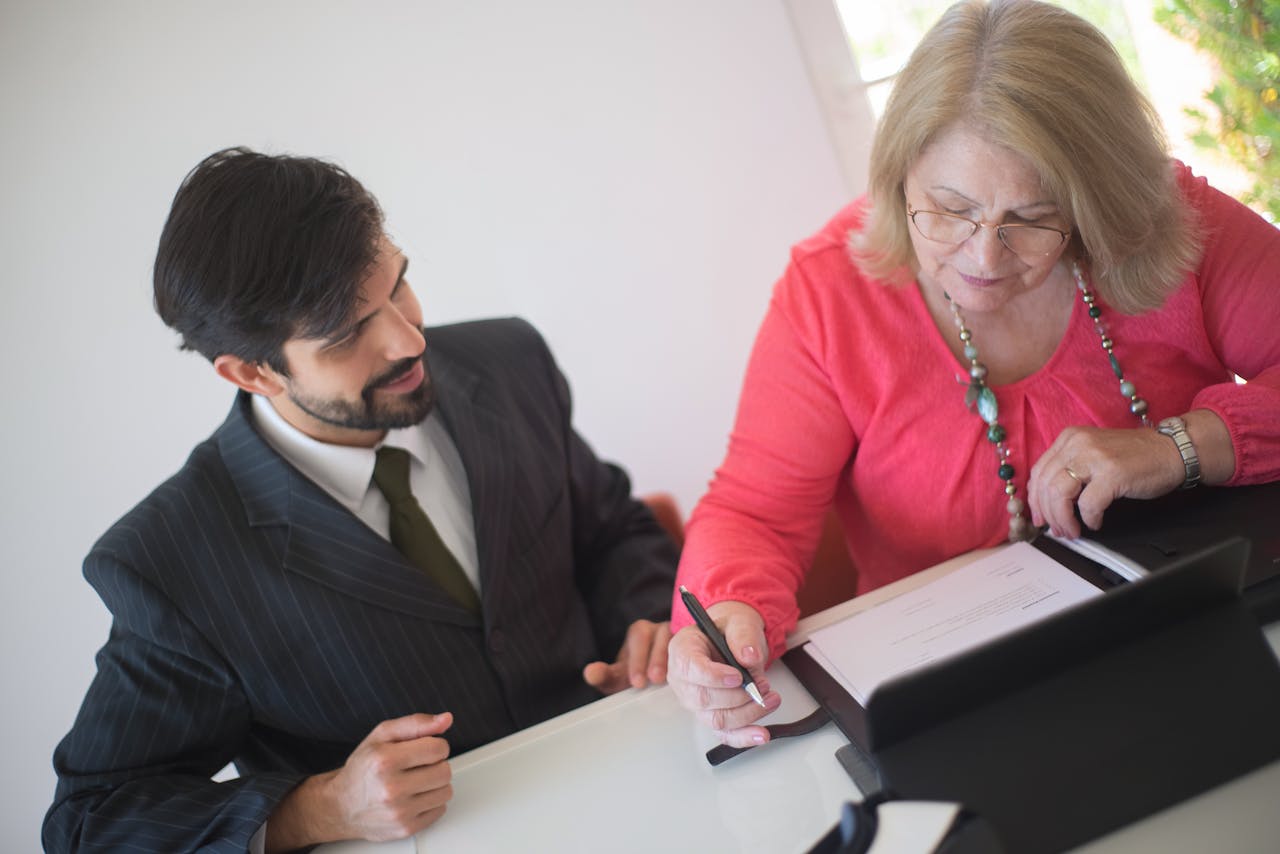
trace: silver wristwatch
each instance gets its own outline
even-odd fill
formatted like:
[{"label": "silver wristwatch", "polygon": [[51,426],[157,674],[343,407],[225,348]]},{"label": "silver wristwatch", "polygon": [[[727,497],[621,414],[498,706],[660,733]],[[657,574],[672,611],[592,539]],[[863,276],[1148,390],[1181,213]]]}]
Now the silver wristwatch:
[{"label": "silver wristwatch", "polygon": [[1186,424],[1182,418],[1174,416],[1161,420],[1156,428],[1158,432],[1171,438],[1175,443],[1184,463],[1185,471],[1185,479],[1180,488],[1185,489],[1193,488],[1199,482],[1201,474],[1200,462],[1193,444],[1186,430]]}]

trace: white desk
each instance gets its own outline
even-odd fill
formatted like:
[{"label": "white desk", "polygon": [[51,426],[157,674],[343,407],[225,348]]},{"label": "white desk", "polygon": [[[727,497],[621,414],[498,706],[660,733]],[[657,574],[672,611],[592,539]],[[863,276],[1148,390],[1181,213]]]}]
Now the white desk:
[{"label": "white desk", "polygon": [[[343,843],[319,847],[321,854],[464,854],[468,852],[803,852],[836,822],[842,802],[861,796],[833,755],[845,740],[833,723],[808,736],[779,740],[712,769],[703,757],[716,740],[679,706],[666,687],[617,694],[458,757],[453,763],[455,794],[444,817],[413,840],[385,843]],[[1280,839],[1280,761],[1078,849],[1083,854],[1153,851],[1188,854],[1273,851]],[[967,555],[804,620],[789,640],[795,646],[814,629],[964,564]],[[876,854],[921,850],[912,833],[927,834],[948,816],[926,811],[900,812],[891,819],[882,812],[882,836],[872,850]],[[785,698],[782,708],[767,720],[788,721],[804,716],[817,705],[783,665],[770,669],[770,683]],[[1280,654],[1280,623],[1267,627],[1271,644]]]}]

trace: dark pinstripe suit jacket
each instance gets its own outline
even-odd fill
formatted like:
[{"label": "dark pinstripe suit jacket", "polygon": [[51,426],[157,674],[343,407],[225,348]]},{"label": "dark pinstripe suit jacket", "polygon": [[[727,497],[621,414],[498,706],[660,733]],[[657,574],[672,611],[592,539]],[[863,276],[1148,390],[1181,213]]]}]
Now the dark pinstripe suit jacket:
[{"label": "dark pinstripe suit jacket", "polygon": [[[91,550],[83,570],[114,616],[109,639],[97,656],[98,671],[73,727],[53,756],[59,782],[42,837],[48,850],[241,851],[284,794],[306,775],[337,767],[378,721],[415,712],[453,711],[456,721],[447,736],[456,754],[578,706],[598,696],[581,681],[580,668],[591,659],[611,660],[632,620],[667,618],[676,561],[674,548],[644,506],[632,500],[626,474],[598,459],[571,427],[568,388],[539,335],[524,321],[506,319],[428,329],[428,358],[442,415],[465,464],[473,503],[483,594],[483,624],[465,612],[391,546],[275,453],[251,426],[249,398],[241,393],[225,423],[194,451],[182,469],[112,527]],[[208,777],[233,760],[243,777],[216,785]]]}]

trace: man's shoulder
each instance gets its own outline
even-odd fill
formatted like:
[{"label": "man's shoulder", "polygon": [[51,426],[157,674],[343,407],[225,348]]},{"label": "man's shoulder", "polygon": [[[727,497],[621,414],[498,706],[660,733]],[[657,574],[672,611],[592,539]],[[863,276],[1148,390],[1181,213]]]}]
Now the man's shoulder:
[{"label": "man's shoulder", "polygon": [[225,424],[210,436],[194,447],[181,467],[156,487],[115,522],[95,543],[91,552],[108,553],[123,556],[156,550],[158,542],[177,540],[196,531],[206,530],[215,522],[210,508],[226,508],[227,504],[236,500],[235,488],[219,445],[227,429]]},{"label": "man's shoulder", "polygon": [[425,332],[430,365],[437,368],[441,359],[465,368],[477,376],[493,381],[509,380],[518,377],[549,376],[554,365],[554,357],[540,332],[528,321],[518,317],[506,317],[475,320],[427,328]]},{"label": "man's shoulder", "polygon": [[448,352],[452,355],[471,354],[486,351],[528,352],[532,349],[545,350],[546,346],[542,336],[534,326],[525,319],[513,316],[509,317],[479,319],[432,327],[425,330],[429,348]]}]

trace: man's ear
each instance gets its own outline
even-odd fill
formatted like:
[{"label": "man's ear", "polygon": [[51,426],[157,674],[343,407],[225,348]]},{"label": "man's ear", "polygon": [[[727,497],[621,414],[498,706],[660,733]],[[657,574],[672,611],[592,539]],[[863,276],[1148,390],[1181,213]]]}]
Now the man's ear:
[{"label": "man's ear", "polygon": [[281,378],[269,365],[261,363],[250,363],[232,354],[223,354],[216,357],[213,362],[214,369],[219,376],[247,392],[259,394],[270,398],[280,393],[285,388]]}]

